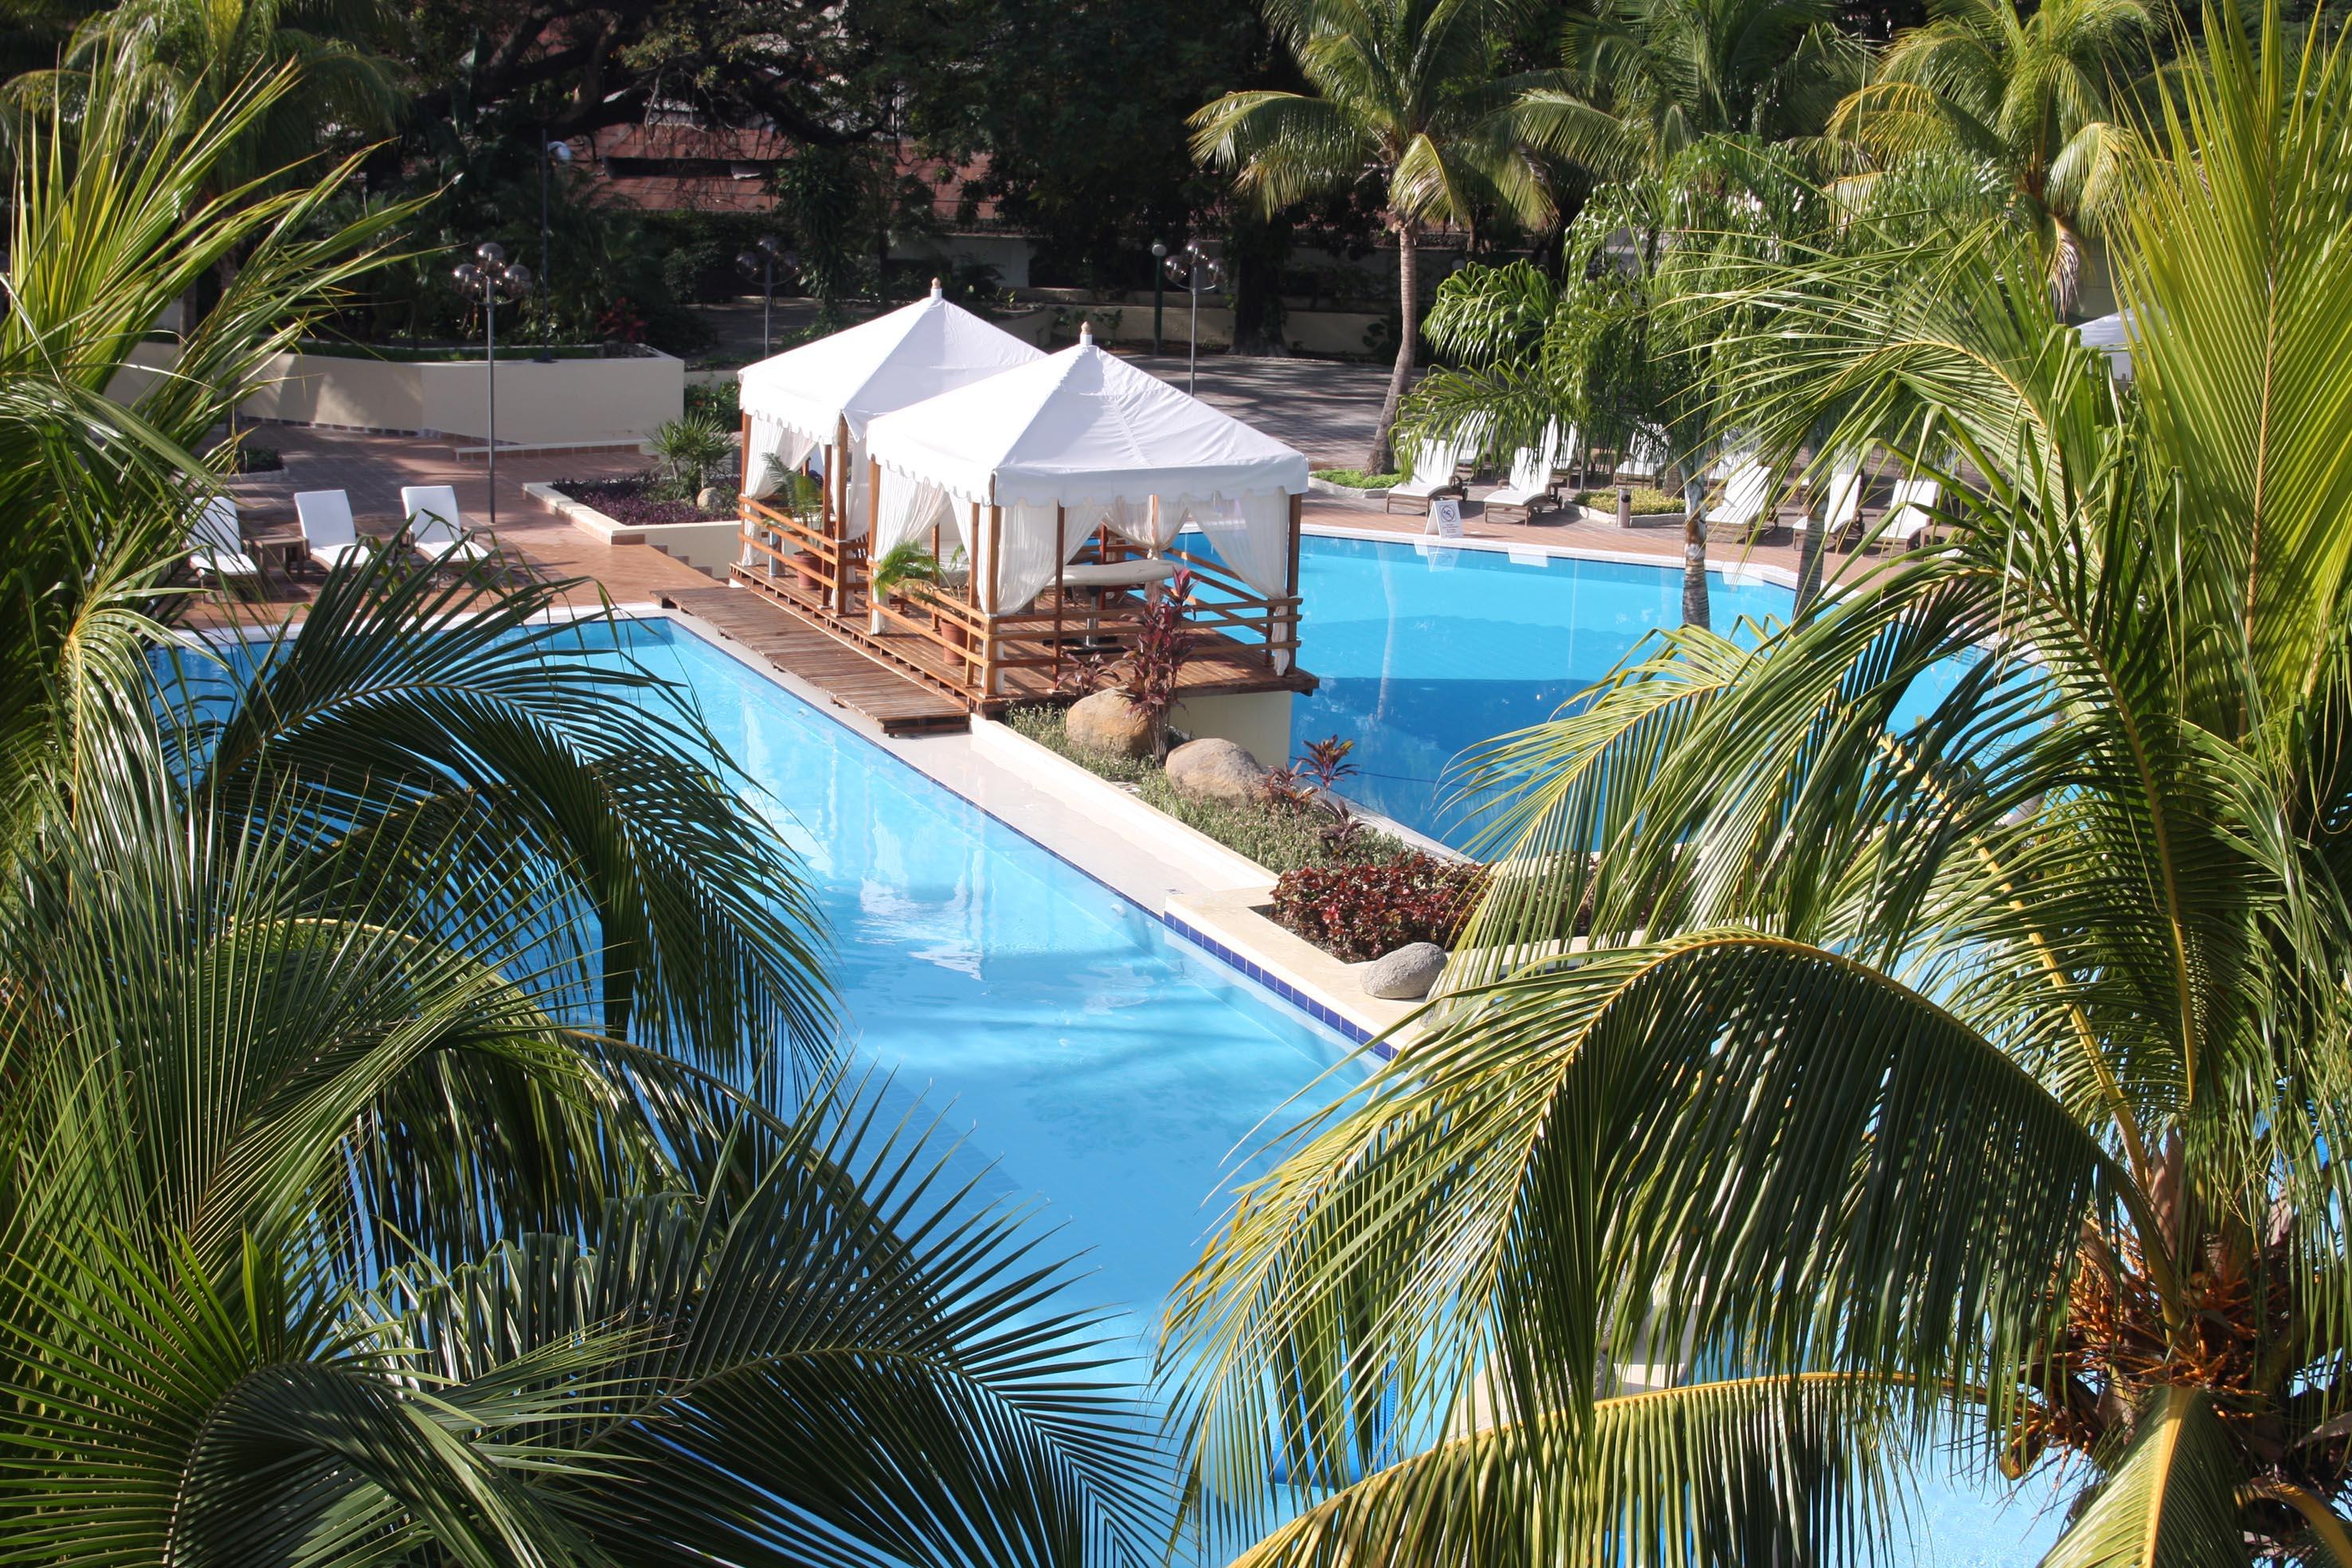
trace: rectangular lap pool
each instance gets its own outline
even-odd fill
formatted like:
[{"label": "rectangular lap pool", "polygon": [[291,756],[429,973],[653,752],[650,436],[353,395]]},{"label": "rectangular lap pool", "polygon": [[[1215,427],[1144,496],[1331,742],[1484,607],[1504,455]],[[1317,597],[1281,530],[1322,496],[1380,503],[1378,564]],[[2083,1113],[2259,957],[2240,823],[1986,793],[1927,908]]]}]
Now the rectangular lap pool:
[{"label": "rectangular lap pool", "polygon": [[[803,857],[838,949],[834,970],[858,1052],[965,1130],[973,1157],[995,1160],[994,1190],[1043,1197],[1056,1251],[1085,1249],[1084,1301],[1121,1304],[1140,1352],[1241,1167],[1234,1158],[1307,1109],[1284,1103],[1345,1058],[1345,1042],[1174,936],[1152,916],[688,632],[663,621],[623,622],[631,654],[655,672],[687,683],[719,738],[766,796],[754,803]],[[1930,1484],[1919,1490],[1920,1568],[2022,1568],[2052,1531],[2014,1510],[1998,1515],[1967,1490]],[[1478,653],[1476,604],[1499,592],[1539,619],[1539,601],[1516,584],[1464,596],[1457,623],[1423,635],[1457,639],[1455,658]],[[1335,557],[1372,584],[1426,566],[1319,548],[1346,541],[1316,540],[1319,582]],[[1568,628],[1575,671],[1605,669],[1607,659]],[[1399,664],[1409,670],[1441,667],[1424,647]],[[1312,635],[1340,622],[1325,602]],[[1578,598],[1585,607],[1621,602],[1607,592]],[[1318,1102],[1340,1092],[1338,1078],[1316,1092]],[[1465,580],[1500,575],[1471,567]]]}]

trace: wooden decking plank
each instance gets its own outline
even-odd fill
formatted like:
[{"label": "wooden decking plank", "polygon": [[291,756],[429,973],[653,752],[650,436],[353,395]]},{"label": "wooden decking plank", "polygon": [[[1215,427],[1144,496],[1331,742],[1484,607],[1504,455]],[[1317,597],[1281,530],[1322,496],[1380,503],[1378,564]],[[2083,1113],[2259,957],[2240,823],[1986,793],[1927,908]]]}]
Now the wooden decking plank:
[{"label": "wooden decking plank", "polygon": [[837,704],[874,718],[888,735],[904,735],[968,727],[969,712],[961,703],[855,648],[772,598],[740,589],[718,587],[705,590],[675,590],[663,592],[662,603],[699,619],[773,665],[819,687]]}]

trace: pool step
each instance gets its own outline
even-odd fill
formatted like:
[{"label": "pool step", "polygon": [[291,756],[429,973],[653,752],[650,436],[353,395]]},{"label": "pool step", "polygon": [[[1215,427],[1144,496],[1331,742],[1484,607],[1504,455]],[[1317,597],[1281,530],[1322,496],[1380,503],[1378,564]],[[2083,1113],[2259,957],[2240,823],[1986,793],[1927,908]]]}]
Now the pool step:
[{"label": "pool step", "polygon": [[664,591],[659,601],[667,607],[690,614],[772,664],[823,690],[836,706],[866,716],[891,737],[968,730],[971,717],[962,704],[853,647],[774,600],[733,587]]}]

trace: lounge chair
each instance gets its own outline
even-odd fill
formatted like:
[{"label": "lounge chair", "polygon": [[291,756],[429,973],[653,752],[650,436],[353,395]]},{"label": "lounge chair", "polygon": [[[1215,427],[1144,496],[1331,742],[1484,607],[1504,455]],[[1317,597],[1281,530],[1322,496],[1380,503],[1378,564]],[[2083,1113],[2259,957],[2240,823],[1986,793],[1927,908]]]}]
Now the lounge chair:
[{"label": "lounge chair", "polygon": [[1515,453],[1511,473],[1506,485],[1484,497],[1484,515],[1496,519],[1500,513],[1516,512],[1522,520],[1530,520],[1538,506],[1558,507],[1553,477],[1559,446],[1559,431],[1556,423],[1547,427],[1542,447],[1520,447]]},{"label": "lounge chair", "polygon": [[1808,514],[1792,524],[1792,542],[1801,550],[1809,531],[1818,527],[1824,549],[1834,549],[1858,520],[1864,481],[1859,463],[1834,467],[1818,522]]},{"label": "lounge chair", "polygon": [[497,552],[493,548],[476,543],[470,538],[452,487],[448,486],[403,486],[400,497],[410,546],[445,564],[466,564],[496,558]]},{"label": "lounge chair", "polygon": [[215,497],[201,501],[189,518],[190,563],[201,580],[208,578],[222,587],[233,581],[258,583],[262,579],[261,566],[246,549],[241,537],[236,503],[227,497]]},{"label": "lounge chair", "polygon": [[1710,530],[1718,528],[1752,537],[1769,530],[1773,524],[1772,509],[1769,507],[1772,476],[1770,470],[1751,457],[1738,464],[1726,480],[1719,503],[1705,514]]},{"label": "lounge chair", "polygon": [[1615,468],[1613,476],[1620,482],[1645,485],[1654,484],[1666,464],[1668,456],[1664,441],[1656,434],[1643,430],[1633,434]]},{"label": "lounge chair", "polygon": [[1388,491],[1383,511],[1396,511],[1399,499],[1406,502],[1405,510],[1425,510],[1432,500],[1443,494],[1462,495],[1465,487],[1454,477],[1461,444],[1458,441],[1426,438],[1415,451],[1412,473],[1409,479]]},{"label": "lounge chair", "polygon": [[1887,513],[1883,519],[1877,537],[1878,544],[1886,549],[1908,549],[1921,542],[1924,537],[1937,522],[1935,509],[1940,499],[1940,483],[1933,479],[1909,479],[1895,483]]},{"label": "lounge chair", "polygon": [[[1580,489],[1580,432],[1577,426],[1570,425],[1564,438],[1552,444],[1554,457],[1549,479],[1555,491],[1564,493],[1571,489]],[[1559,429],[1555,421],[1547,430],[1547,440]]]},{"label": "lounge chair", "polygon": [[367,548],[359,541],[347,493],[338,489],[296,493],[294,499],[308,556],[323,570],[331,570],[363,556]]}]

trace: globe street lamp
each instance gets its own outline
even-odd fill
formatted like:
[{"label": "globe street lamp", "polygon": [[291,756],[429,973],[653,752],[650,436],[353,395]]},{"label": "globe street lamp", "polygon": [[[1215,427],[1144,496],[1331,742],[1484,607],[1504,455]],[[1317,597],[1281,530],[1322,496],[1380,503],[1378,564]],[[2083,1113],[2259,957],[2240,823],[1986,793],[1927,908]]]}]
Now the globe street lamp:
[{"label": "globe street lamp", "polygon": [[1202,293],[1222,287],[1224,277],[1221,263],[1206,255],[1197,241],[1192,241],[1181,254],[1167,256],[1162,265],[1168,278],[1187,289],[1191,297],[1191,325],[1188,347],[1188,395],[1197,390],[1198,316]]},{"label": "globe street lamp", "polygon": [[1162,354],[1165,272],[1164,264],[1168,252],[1164,243],[1154,240],[1149,250],[1155,262],[1153,269],[1154,291],[1154,327],[1152,354],[1156,358]]},{"label": "globe street lamp", "polygon": [[540,131],[541,151],[541,263],[539,281],[542,316],[542,362],[552,361],[552,303],[549,292],[551,277],[550,210],[550,183],[552,164],[559,162],[568,164],[574,156],[568,142],[551,139],[544,124]]},{"label": "globe street lamp", "polygon": [[486,378],[487,469],[488,484],[488,527],[494,533],[497,524],[495,475],[497,434],[495,394],[496,304],[500,296],[518,300],[529,293],[534,281],[528,267],[507,261],[504,248],[495,242],[484,242],[476,248],[475,260],[461,263],[454,269],[453,277],[461,294],[484,305],[486,328]]},{"label": "globe street lamp", "polygon": [[772,303],[775,271],[780,261],[789,273],[797,266],[796,253],[783,249],[773,236],[764,236],[751,249],[740,254],[736,259],[739,268],[747,277],[756,276],[761,280],[763,296],[763,359],[772,352]]}]

